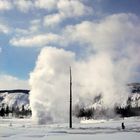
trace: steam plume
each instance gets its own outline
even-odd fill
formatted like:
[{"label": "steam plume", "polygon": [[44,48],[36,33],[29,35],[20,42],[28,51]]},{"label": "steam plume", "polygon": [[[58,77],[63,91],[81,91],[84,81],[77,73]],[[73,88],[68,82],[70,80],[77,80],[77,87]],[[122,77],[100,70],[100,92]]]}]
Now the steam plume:
[{"label": "steam plume", "polygon": [[112,108],[116,105],[125,106],[127,98],[129,93],[125,85],[132,80],[135,72],[139,65],[139,55],[134,55],[140,53],[139,44],[140,44],[138,35],[140,30],[140,26],[136,26],[139,21],[136,16],[129,14],[120,14],[116,15],[110,16],[102,20],[98,23],[90,22],[83,22],[77,25],[67,27],[63,35],[67,37],[67,43],[73,42],[77,42],[80,46],[86,45],[88,46],[85,53],[89,54],[84,57],[79,59],[75,58],[77,54],[71,51],[67,51],[63,49],[59,49],[54,47],[47,47],[43,48],[40,54],[36,63],[36,66],[30,77],[30,83],[31,87],[30,100],[31,106],[33,113],[33,119],[42,124],[52,122],[68,121],[69,93],[69,66],[73,67],[72,68],[73,76],[73,96],[74,104],[84,104],[84,106],[90,106],[94,103],[93,100],[97,95],[102,94],[102,105],[107,108]]}]

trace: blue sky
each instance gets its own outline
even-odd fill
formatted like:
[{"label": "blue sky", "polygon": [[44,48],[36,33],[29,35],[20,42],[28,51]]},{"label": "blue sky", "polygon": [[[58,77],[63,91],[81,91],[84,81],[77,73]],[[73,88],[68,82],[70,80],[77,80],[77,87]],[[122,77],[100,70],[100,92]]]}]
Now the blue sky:
[{"label": "blue sky", "polygon": [[[0,0],[0,51],[0,75],[9,75],[7,76],[15,77],[20,80],[28,80],[30,72],[34,69],[37,57],[43,47],[48,46],[54,46],[60,48],[64,48],[65,50],[69,50],[75,52],[78,60],[89,54],[86,52],[87,48],[82,47],[86,44],[71,40],[66,42],[66,37],[62,42],[62,37],[66,34],[64,29],[68,27],[77,25],[85,21],[90,22],[101,22],[105,18],[112,15],[125,14],[131,14],[134,16],[128,19],[133,21],[133,18],[137,17],[135,24],[139,27],[140,13],[140,7],[139,9],[140,1],[138,0],[47,0],[13,0]],[[136,81],[140,81],[139,77],[135,76]],[[136,73],[139,73],[139,68],[137,67]],[[136,55],[140,55],[138,51]],[[140,42],[136,41],[137,45]]]}]

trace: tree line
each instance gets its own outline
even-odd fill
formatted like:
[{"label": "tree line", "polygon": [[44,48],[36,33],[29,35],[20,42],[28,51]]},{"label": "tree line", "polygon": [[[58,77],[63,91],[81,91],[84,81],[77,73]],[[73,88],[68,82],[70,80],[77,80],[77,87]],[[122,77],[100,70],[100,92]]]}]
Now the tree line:
[{"label": "tree line", "polygon": [[3,117],[9,117],[10,116],[20,118],[29,117],[33,114],[32,113],[31,109],[25,109],[25,107],[23,104],[21,108],[17,106],[16,107],[12,106],[14,107],[10,107],[7,105],[2,105],[2,107],[0,109],[0,116]]},{"label": "tree line", "polygon": [[96,107],[98,108],[90,107],[92,108],[82,107],[81,107],[77,105],[75,108],[73,115],[77,117],[78,118],[82,118],[91,119],[101,117],[107,117],[107,118],[111,117],[111,114],[109,113],[113,112],[116,116],[117,115],[121,117],[125,117],[140,116],[140,108],[139,101],[140,103],[140,98],[135,99],[135,105],[136,106],[132,105],[132,103],[133,102],[130,96],[127,101],[127,105],[124,107],[117,106],[112,109],[100,107],[101,108]]}]

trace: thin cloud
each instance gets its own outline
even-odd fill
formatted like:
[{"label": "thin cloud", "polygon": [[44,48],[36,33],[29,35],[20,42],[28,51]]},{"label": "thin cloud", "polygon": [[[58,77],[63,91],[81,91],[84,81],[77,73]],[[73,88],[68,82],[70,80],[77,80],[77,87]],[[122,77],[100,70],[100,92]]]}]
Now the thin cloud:
[{"label": "thin cloud", "polygon": [[13,7],[11,2],[6,0],[0,0],[0,11],[7,11],[12,9]]},{"label": "thin cloud", "polygon": [[2,23],[0,23],[0,34],[3,33],[3,34],[7,34],[11,31],[10,30],[9,26]]},{"label": "thin cloud", "polygon": [[62,1],[64,0],[59,0],[57,4],[57,8],[58,12],[57,13],[48,15],[44,17],[44,25],[47,26],[52,26],[52,27],[59,24],[64,20],[69,18],[73,18],[82,17],[93,14],[93,9],[90,7],[83,4],[82,2],[73,0],[69,1],[69,0]]},{"label": "thin cloud", "polygon": [[43,47],[44,45],[48,45],[56,42],[60,40],[60,36],[50,33],[46,34],[42,34],[26,37],[28,36],[19,38],[14,38],[10,40],[10,44],[14,46],[21,47]]},{"label": "thin cloud", "polygon": [[20,11],[25,13],[32,9],[34,7],[33,2],[28,0],[29,1],[25,0],[15,0],[14,3],[14,4],[19,11],[20,9]]},{"label": "thin cloud", "polygon": [[27,80],[22,80],[16,77],[9,75],[1,74],[0,77],[0,88],[3,89],[29,89],[29,85]]},{"label": "thin cloud", "polygon": [[35,7],[41,9],[45,9],[49,11],[51,11],[55,9],[56,9],[57,3],[57,1],[55,0],[36,0],[35,3]]}]

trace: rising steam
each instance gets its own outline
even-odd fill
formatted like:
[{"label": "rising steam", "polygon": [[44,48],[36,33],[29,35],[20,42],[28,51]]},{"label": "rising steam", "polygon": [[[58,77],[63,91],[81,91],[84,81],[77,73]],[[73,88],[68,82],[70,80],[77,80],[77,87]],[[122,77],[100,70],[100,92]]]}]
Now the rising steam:
[{"label": "rising steam", "polygon": [[37,61],[36,66],[33,72],[31,73],[30,78],[31,91],[30,96],[30,102],[33,113],[33,119],[41,124],[53,122],[67,121],[69,105],[69,66],[73,67],[72,68],[73,80],[73,105],[80,104],[86,106],[91,106],[94,102],[94,97],[102,94],[102,106],[108,108],[112,108],[117,105],[125,105],[129,93],[127,90],[126,84],[131,81],[134,76],[134,72],[137,67],[139,63],[139,55],[134,55],[139,53],[139,42],[138,31],[140,31],[140,27],[135,27],[139,20],[133,15],[129,15],[121,14],[119,15],[114,15],[106,18],[97,23],[91,22],[83,22],[79,25],[67,27],[65,32],[63,32],[66,37],[70,36],[69,37],[67,42],[76,42],[83,46],[85,45],[87,47],[86,52],[86,56],[79,59],[76,58],[77,54],[71,51],[67,51],[63,49],[59,49],[54,47],[46,47],[42,49]]}]

